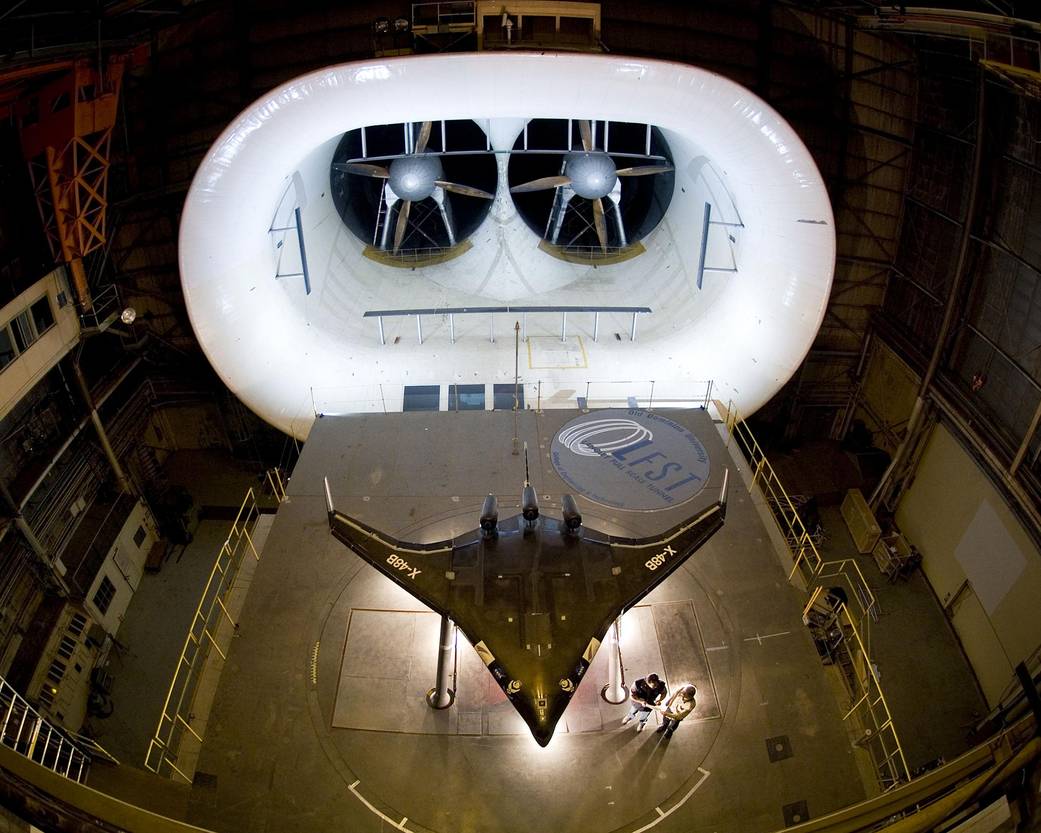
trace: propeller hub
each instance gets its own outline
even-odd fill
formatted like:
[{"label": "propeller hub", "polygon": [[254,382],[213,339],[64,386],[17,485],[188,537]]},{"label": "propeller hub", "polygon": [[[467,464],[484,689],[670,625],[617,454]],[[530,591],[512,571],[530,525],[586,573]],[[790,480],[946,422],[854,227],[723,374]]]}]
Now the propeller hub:
[{"label": "propeller hub", "polygon": [[431,196],[436,186],[435,181],[443,178],[443,168],[439,157],[434,155],[412,155],[393,160],[389,167],[389,183],[392,190],[402,199],[413,201],[419,201]]},{"label": "propeller hub", "polygon": [[565,164],[565,172],[571,181],[571,187],[577,195],[589,199],[601,198],[611,193],[617,181],[616,168],[612,159],[604,152],[580,152],[567,154]]}]

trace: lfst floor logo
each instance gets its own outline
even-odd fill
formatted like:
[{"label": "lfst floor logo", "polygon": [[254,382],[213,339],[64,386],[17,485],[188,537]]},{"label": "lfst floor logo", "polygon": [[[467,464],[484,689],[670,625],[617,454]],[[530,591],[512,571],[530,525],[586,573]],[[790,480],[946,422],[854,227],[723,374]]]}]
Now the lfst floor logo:
[{"label": "lfst floor logo", "polygon": [[568,422],[553,440],[552,461],[559,475],[578,492],[587,498],[612,507],[634,510],[655,510],[677,505],[695,496],[704,487],[709,475],[710,464],[707,452],[696,436],[678,423],[654,413],[634,409],[600,411],[580,416]]}]

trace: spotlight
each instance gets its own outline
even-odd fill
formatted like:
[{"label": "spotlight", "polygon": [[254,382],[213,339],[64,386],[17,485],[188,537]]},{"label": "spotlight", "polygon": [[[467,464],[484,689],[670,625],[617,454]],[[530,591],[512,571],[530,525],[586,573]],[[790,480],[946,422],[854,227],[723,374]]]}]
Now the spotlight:
[{"label": "spotlight", "polygon": [[137,316],[136,310],[132,307],[127,307],[121,312],[120,318],[123,323],[129,325],[133,323]]},{"label": "spotlight", "polygon": [[402,17],[398,17],[393,22],[394,32],[403,33],[409,31],[410,27],[410,23],[408,19]]},{"label": "spotlight", "polygon": [[390,30],[390,22],[388,18],[384,17],[374,19],[373,24],[373,31],[377,34],[387,34]]}]

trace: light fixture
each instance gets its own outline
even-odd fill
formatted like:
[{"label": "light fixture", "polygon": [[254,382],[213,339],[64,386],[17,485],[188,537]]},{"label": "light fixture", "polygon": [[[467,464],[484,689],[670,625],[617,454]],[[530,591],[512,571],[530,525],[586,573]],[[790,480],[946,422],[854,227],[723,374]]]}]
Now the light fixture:
[{"label": "light fixture", "polygon": [[120,318],[123,323],[129,325],[133,323],[137,316],[136,310],[132,307],[127,307],[121,312]]},{"label": "light fixture", "polygon": [[390,22],[388,18],[384,17],[380,17],[375,19],[372,24],[374,32],[377,34],[387,34],[390,30]]},{"label": "light fixture", "polygon": [[394,31],[400,33],[409,31],[410,27],[410,23],[408,19],[402,17],[398,17],[393,22]]}]

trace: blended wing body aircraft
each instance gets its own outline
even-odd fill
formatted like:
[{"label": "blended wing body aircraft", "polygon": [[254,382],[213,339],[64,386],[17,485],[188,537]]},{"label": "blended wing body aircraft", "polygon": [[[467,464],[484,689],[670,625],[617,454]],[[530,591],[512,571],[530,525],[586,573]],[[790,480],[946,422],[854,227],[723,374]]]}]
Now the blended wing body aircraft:
[{"label": "blended wing body aircraft", "polygon": [[335,538],[436,612],[446,615],[463,631],[540,745],[545,747],[611,624],[673,572],[723,525],[726,507],[727,471],[716,503],[659,535],[637,539],[615,537],[584,526],[573,497],[563,495],[561,520],[539,515],[534,489],[525,483],[521,513],[499,522],[494,496],[486,498],[478,528],[448,540],[424,545],[400,541],[334,509],[327,479],[325,484],[330,528]]}]

